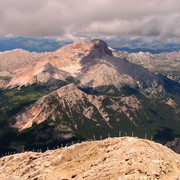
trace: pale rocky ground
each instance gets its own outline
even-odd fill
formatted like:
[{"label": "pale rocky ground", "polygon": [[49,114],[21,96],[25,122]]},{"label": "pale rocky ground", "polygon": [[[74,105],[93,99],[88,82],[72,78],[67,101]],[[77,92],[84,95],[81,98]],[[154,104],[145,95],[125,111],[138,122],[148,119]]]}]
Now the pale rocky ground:
[{"label": "pale rocky ground", "polygon": [[72,179],[81,180],[83,179],[88,180],[159,180],[157,179],[166,180],[176,180],[180,178],[180,156],[168,148],[152,141],[140,139],[132,137],[123,137],[121,138],[110,138],[100,141],[90,141],[54,150],[49,150],[43,153],[29,152],[3,157],[0,160],[0,179],[3,180],[68,180]]}]

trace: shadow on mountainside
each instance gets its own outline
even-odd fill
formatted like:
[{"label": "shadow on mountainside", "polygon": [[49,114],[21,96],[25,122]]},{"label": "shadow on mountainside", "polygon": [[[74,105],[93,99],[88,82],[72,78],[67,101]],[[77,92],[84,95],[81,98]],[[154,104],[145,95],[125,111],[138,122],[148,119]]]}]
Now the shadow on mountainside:
[{"label": "shadow on mountainside", "polygon": [[170,141],[171,141],[176,137],[178,137],[178,134],[175,134],[173,129],[165,127],[162,127],[162,129],[157,131],[157,132],[154,136],[154,140],[158,142],[160,142],[164,144]]}]

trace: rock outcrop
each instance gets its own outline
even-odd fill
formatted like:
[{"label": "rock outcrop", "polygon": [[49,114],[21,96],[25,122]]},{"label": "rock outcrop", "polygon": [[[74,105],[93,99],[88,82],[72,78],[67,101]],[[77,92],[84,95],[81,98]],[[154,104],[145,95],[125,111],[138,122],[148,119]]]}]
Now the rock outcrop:
[{"label": "rock outcrop", "polygon": [[85,142],[67,147],[54,150],[49,150],[43,153],[27,152],[19,154],[7,156],[0,159],[0,179],[3,180],[68,180],[72,179],[81,180],[121,180],[153,180],[157,179],[166,180],[180,179],[180,156],[168,148],[157,143],[132,137],[123,137],[121,138],[109,138],[102,141],[95,141]]},{"label": "rock outcrop", "polygon": [[[73,127],[74,125],[77,129],[76,124],[79,120],[82,123],[79,123],[83,126],[84,122],[83,118],[87,118],[91,121],[98,123],[95,125],[100,126],[102,120],[104,122],[109,126],[108,122],[111,116],[110,110],[116,112],[116,114],[121,113],[127,116],[130,120],[134,122],[132,117],[132,113],[136,114],[138,111],[143,109],[141,102],[134,95],[125,97],[109,97],[101,95],[97,96],[95,95],[87,94],[81,90],[76,87],[72,82],[71,84],[64,86],[49,94],[41,98],[35,103],[30,106],[23,111],[17,114],[16,119],[17,123],[13,126],[21,130],[31,127],[34,123],[38,124],[50,118],[55,122],[57,120],[62,123],[64,121],[64,117],[71,119],[73,122]],[[103,106],[103,102],[108,100],[111,103],[106,105],[107,109]],[[79,116],[75,117],[74,114],[79,114]],[[93,115],[97,115],[98,114],[97,118]],[[67,121],[65,125],[68,125]]]},{"label": "rock outcrop", "polygon": [[133,63],[138,64],[148,69],[153,72],[160,73],[167,76],[170,79],[179,83],[180,81],[180,75],[179,71],[180,67],[180,51],[177,51],[168,53],[152,54],[148,52],[130,53],[122,51],[117,51],[113,49],[112,48],[113,54],[115,57],[124,58]]},{"label": "rock outcrop", "polygon": [[174,140],[167,143],[165,145],[171,149],[175,152],[179,154],[180,154],[180,136],[179,138],[175,138]]},{"label": "rock outcrop", "polygon": [[37,62],[46,57],[46,58],[50,56],[51,56],[52,53],[44,52],[46,53],[39,53],[26,51],[22,49],[13,49],[15,50],[0,52],[0,63],[1,61],[0,70],[0,76],[5,76],[12,77],[18,73],[22,72],[28,68],[31,67]]}]

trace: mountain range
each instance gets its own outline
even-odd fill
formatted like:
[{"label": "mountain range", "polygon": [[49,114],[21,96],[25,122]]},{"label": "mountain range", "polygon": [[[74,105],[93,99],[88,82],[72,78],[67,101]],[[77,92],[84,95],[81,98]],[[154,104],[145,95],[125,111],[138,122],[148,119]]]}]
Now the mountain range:
[{"label": "mountain range", "polygon": [[[77,141],[81,139],[91,139],[95,137],[100,137],[105,138],[109,135],[114,136],[131,134],[141,137],[147,136],[152,137],[157,141],[164,143],[180,135],[179,128],[180,112],[179,108],[180,92],[180,88],[178,76],[179,58],[179,52],[175,52],[155,55],[148,53],[132,53],[120,52],[108,47],[107,43],[101,40],[93,40],[91,41],[76,41],[52,52],[48,52],[38,53],[17,49],[10,51],[0,52],[0,59],[0,122],[1,126],[0,133],[0,139],[2,151],[9,149],[16,150],[23,148],[29,148],[50,146],[56,144],[69,142],[73,140]],[[169,61],[172,66],[168,67]],[[172,71],[174,66],[176,72]],[[161,68],[158,68],[160,63]]]},{"label": "mountain range", "polygon": [[[168,52],[179,51],[180,45],[179,41],[170,41],[156,40],[152,38],[148,38],[140,37],[129,38],[128,36],[116,36],[111,38],[99,37],[102,38],[106,38],[104,39],[109,45],[109,46],[119,51],[126,51],[130,53],[137,53],[141,51],[144,52],[149,52],[153,54],[156,54],[164,52]],[[32,52],[49,52],[54,51],[58,49],[62,46],[72,43],[75,39],[83,39],[81,38],[83,37],[66,38],[58,37],[54,38],[50,38],[46,37],[47,38],[35,37],[26,37],[10,34],[5,37],[0,37],[0,51],[4,51],[16,49],[23,49]],[[89,37],[89,38],[82,38],[84,39],[93,39]]]}]

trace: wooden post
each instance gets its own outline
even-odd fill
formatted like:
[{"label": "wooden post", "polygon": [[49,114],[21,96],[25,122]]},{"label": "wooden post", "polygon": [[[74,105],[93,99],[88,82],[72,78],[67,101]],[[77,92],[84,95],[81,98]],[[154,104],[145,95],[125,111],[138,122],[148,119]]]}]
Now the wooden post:
[{"label": "wooden post", "polygon": [[132,132],[132,138],[134,136],[134,132]]},{"label": "wooden post", "polygon": [[102,140],[102,135],[100,135],[100,140]]},{"label": "wooden post", "polygon": [[95,135],[93,135],[93,139],[95,142],[96,138]]},{"label": "wooden post", "polygon": [[153,141],[153,136],[151,136],[151,141]]},{"label": "wooden post", "polygon": [[110,133],[108,133],[108,138],[110,138]]}]

